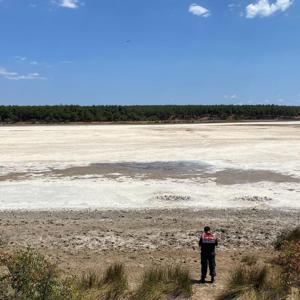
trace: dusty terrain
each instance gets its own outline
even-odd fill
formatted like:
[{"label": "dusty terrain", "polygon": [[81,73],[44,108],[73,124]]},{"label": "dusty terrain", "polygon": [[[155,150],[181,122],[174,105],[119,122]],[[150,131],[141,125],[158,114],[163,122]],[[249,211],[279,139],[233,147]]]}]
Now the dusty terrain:
[{"label": "dusty terrain", "polygon": [[136,284],[142,271],[153,264],[179,264],[188,267],[195,281],[199,279],[199,250],[197,245],[199,233],[205,224],[209,224],[215,229],[220,240],[220,246],[218,250],[218,280],[215,285],[208,284],[204,285],[194,284],[194,299],[212,299],[221,290],[230,271],[239,261],[243,255],[251,253],[263,258],[270,257],[270,245],[280,230],[299,225],[299,213],[294,211],[264,210],[251,209],[247,210],[231,210],[165,210],[127,211],[35,211],[6,211],[0,212],[0,229],[1,249],[6,251],[15,249],[29,245],[46,254],[68,274],[79,274],[90,269],[103,269],[112,262],[123,262],[130,276],[132,285]]},{"label": "dusty terrain", "polygon": [[217,233],[221,242],[218,252],[218,279],[215,285],[194,286],[194,299],[212,299],[223,288],[226,277],[244,254],[254,253],[257,257],[270,258],[270,244],[282,229],[299,225],[300,205],[300,122],[267,123],[162,125],[52,126],[18,126],[0,127],[0,246],[3,251],[13,250],[29,245],[46,254],[68,274],[78,274],[92,268],[102,269],[112,262],[124,262],[134,286],[144,268],[154,264],[185,264],[190,270],[194,279],[199,279],[199,252],[197,244],[199,232],[208,223]]}]

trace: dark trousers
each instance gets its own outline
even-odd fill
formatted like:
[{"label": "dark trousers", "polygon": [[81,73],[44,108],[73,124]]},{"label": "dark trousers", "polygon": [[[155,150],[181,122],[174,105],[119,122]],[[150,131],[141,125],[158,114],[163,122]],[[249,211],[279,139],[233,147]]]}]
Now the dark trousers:
[{"label": "dark trousers", "polygon": [[216,277],[216,266],[215,257],[215,253],[201,253],[201,276],[204,280],[206,278],[208,266],[209,266],[210,276]]}]

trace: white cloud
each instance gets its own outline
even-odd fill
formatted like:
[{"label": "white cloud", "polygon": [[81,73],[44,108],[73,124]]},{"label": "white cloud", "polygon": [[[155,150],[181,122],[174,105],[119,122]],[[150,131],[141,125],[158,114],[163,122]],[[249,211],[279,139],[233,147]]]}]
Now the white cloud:
[{"label": "white cloud", "polygon": [[78,8],[80,4],[79,0],[58,0],[57,3],[60,7],[68,8],[73,9],[74,9]]},{"label": "white cloud", "polygon": [[235,94],[231,94],[233,95],[224,95],[224,99],[236,99],[238,96]]},{"label": "white cloud", "polygon": [[39,63],[39,62],[35,60],[31,61],[29,58],[22,56],[15,56],[16,61],[20,63],[25,63],[33,65],[38,65]]},{"label": "white cloud", "polygon": [[0,67],[0,77],[3,77],[9,80],[45,80],[46,78],[41,76],[39,73],[32,73],[24,74],[20,74],[16,72],[12,72],[8,71],[4,68]]},{"label": "white cloud", "polygon": [[195,4],[191,4],[189,8],[189,12],[197,16],[207,17],[210,16],[210,11],[206,8],[194,3]]},{"label": "white cloud", "polygon": [[22,61],[23,62],[27,60],[27,57],[19,56],[15,56],[15,59],[18,61]]},{"label": "white cloud", "polygon": [[7,76],[15,76],[19,74],[15,72],[10,72],[8,71],[4,68],[0,67],[0,76],[6,77]]},{"label": "white cloud", "polygon": [[241,7],[241,3],[238,3],[232,2],[228,4],[228,8],[231,12],[232,11],[236,9],[239,9]]},{"label": "white cloud", "polygon": [[293,3],[293,0],[276,0],[276,2],[272,3],[269,2],[269,0],[258,0],[258,2],[249,4],[246,8],[246,17],[249,18],[253,18],[258,16],[261,17],[266,17],[270,16],[279,11],[283,12],[287,10]]}]

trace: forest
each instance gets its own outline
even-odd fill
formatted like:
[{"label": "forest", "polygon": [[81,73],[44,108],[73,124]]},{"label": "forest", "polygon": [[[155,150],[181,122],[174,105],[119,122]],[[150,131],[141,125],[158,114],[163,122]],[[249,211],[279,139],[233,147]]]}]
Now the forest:
[{"label": "forest", "polygon": [[227,120],[289,120],[300,119],[300,106],[255,105],[166,105],[122,106],[103,106],[55,105],[57,106],[0,106],[0,123],[4,124],[21,123],[39,123],[43,124],[54,123],[95,122],[151,122],[164,123],[191,122]]}]

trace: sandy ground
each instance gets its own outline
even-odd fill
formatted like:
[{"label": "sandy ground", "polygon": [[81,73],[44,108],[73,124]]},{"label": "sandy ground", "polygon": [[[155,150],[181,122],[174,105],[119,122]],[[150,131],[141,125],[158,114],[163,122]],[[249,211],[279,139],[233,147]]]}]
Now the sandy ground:
[{"label": "sandy ground", "polygon": [[218,250],[218,279],[215,285],[208,284],[204,285],[194,284],[194,294],[193,299],[213,299],[224,286],[226,278],[232,269],[240,260],[243,255],[251,253],[262,259],[270,257],[270,245],[280,230],[300,224],[299,215],[296,211],[264,210],[249,209],[245,210],[231,210],[170,210],[122,211],[60,211],[54,212],[6,211],[0,212],[0,243],[3,250],[12,250],[29,245],[46,254],[68,274],[77,274],[89,270],[102,270],[112,263],[121,262],[125,264],[132,287],[137,283],[143,270],[154,264],[161,265],[168,264],[185,266],[190,270],[194,280],[199,280],[199,251],[197,243],[199,234],[204,225],[209,224],[216,232],[220,241],[220,246]]}]

